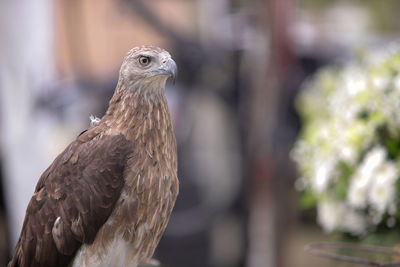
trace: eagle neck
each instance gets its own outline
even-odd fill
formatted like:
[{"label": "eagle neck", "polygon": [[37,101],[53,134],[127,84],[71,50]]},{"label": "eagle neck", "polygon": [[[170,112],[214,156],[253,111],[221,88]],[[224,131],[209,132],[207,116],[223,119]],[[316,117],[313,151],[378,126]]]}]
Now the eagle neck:
[{"label": "eagle neck", "polygon": [[109,104],[109,107],[105,115],[105,123],[113,129],[123,134],[129,139],[133,140],[138,138],[138,135],[147,135],[154,131],[163,132],[172,132],[172,125],[164,88],[153,89],[148,91],[142,90],[137,90],[124,88],[118,85],[116,90]]}]

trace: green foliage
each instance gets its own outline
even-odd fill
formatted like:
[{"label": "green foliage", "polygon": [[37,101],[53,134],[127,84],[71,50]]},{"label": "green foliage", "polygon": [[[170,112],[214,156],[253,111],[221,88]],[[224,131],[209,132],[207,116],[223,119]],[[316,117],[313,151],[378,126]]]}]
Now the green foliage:
[{"label": "green foliage", "polygon": [[337,198],[341,200],[345,200],[346,198],[349,185],[349,181],[350,177],[353,172],[353,170],[349,165],[344,162],[339,162],[338,166],[339,172],[340,174],[338,179],[333,184],[333,190],[334,194]]},{"label": "green foliage", "polygon": [[309,190],[306,190],[308,191],[304,191],[301,195],[300,202],[300,208],[306,210],[306,209],[310,209],[316,206],[317,202],[317,198],[313,192]]}]

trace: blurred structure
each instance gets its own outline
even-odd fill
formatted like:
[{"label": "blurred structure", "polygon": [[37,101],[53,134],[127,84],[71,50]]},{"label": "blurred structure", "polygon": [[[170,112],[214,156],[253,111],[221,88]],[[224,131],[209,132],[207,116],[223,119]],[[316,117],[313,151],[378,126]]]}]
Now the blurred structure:
[{"label": "blurred structure", "polygon": [[35,107],[35,97],[47,90],[49,84],[54,78],[54,67],[52,39],[54,35],[52,25],[53,14],[51,1],[42,0],[35,3],[24,3],[17,1],[0,4],[1,28],[2,43],[0,51],[1,64],[0,62],[1,139],[2,161],[4,178],[3,182],[8,214],[8,223],[10,231],[9,239],[11,244],[16,244],[16,238],[19,233],[27,204],[33,191],[37,179],[50,160],[49,154],[52,142],[48,138],[53,136],[51,132],[55,125],[52,114],[43,113]]},{"label": "blurred structure", "polygon": [[39,0],[34,3],[18,0],[0,3],[0,30],[2,41],[0,46],[1,138],[2,181],[7,213],[0,210],[0,235],[7,230],[1,228],[7,220],[8,241],[0,238],[0,264],[6,261],[7,255],[13,248],[21,227],[26,205],[41,174],[53,158],[89,124],[89,115],[102,116],[116,84],[120,64],[125,53],[134,45],[151,44],[166,48],[177,62],[179,69],[178,82],[167,89],[178,142],[180,191],[176,206],[165,234],[155,255],[166,266],[176,267],[197,266],[233,267],[238,266],[260,267],[322,265],[302,253],[305,243],[325,239],[309,220],[309,214],[297,213],[293,185],[295,173],[287,156],[300,126],[292,104],[301,82],[323,64],[345,59],[355,45],[378,44],[390,39],[400,28],[396,15],[400,9],[398,1],[362,1],[274,0],[270,1],[218,0],[151,0],[97,0]]}]

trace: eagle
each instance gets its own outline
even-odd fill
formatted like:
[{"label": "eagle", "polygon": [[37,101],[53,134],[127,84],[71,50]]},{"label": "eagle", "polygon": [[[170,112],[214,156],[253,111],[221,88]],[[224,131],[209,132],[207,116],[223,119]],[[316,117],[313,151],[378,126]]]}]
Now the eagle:
[{"label": "eagle", "polygon": [[165,84],[169,77],[176,78],[177,65],[166,50],[153,46],[140,46],[130,50],[124,58],[120,71],[117,85],[104,116],[76,138],[52,163],[41,176],[27,208],[22,230],[8,267],[66,266],[136,266],[141,262],[154,262],[152,257],[167,224],[178,194],[179,186],[177,175],[177,147],[165,92]]}]

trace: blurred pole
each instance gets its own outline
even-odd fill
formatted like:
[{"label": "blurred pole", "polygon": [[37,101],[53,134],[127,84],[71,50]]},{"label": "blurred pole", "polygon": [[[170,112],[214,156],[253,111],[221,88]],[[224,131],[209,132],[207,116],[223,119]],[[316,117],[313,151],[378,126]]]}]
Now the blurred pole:
[{"label": "blurred pole", "polygon": [[43,89],[43,85],[47,83],[52,79],[54,70],[52,48],[53,39],[52,14],[53,1],[49,0],[26,1],[20,0],[0,2],[0,34],[1,38],[0,59],[0,90],[1,156],[4,166],[4,182],[8,224],[10,237],[9,248],[13,250],[22,226],[26,207],[33,192],[36,183],[49,161],[46,152],[47,134],[50,130],[49,123],[41,121],[38,113],[34,112],[35,96]]},{"label": "blurred pole", "polygon": [[288,35],[288,26],[294,6],[294,0],[274,0],[270,1],[256,0],[247,7],[253,6],[258,34],[257,38],[250,41],[250,48],[244,64],[250,68],[250,80],[251,84],[246,106],[248,124],[246,128],[248,132],[246,144],[248,175],[250,179],[250,191],[249,252],[247,262],[247,267],[258,267],[262,266],[271,267],[280,266],[279,259],[280,248],[284,229],[279,226],[280,216],[284,208],[278,200],[282,197],[279,193],[278,179],[285,177],[278,177],[280,161],[276,156],[280,148],[276,146],[276,130],[278,123],[280,92],[281,83],[288,69],[293,64]]}]

